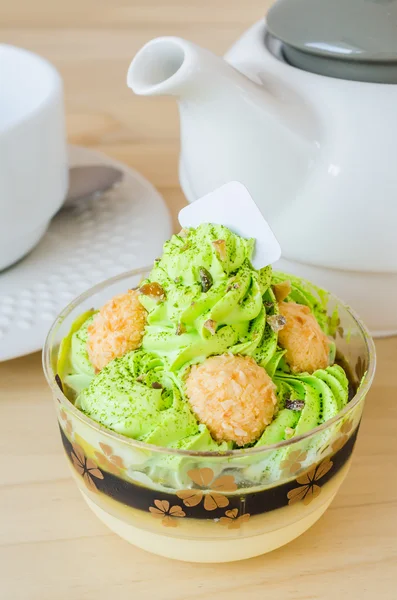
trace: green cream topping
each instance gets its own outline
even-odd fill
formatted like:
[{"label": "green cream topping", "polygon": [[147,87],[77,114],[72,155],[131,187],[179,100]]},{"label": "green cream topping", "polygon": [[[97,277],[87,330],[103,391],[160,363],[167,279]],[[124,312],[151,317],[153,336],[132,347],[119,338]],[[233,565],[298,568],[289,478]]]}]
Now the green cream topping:
[{"label": "green cream topping", "polygon": [[250,263],[254,247],[254,240],[246,240],[234,234],[223,226],[206,224],[186,233],[184,237],[175,235],[165,244],[162,258],[156,264],[146,282],[158,282],[163,288],[167,298],[161,303],[147,296],[141,296],[141,302],[148,311],[148,322],[142,346],[144,350],[161,355],[167,368],[175,373],[191,364],[202,362],[206,357],[227,352],[254,356],[263,367],[277,348],[277,336],[266,323],[266,310],[263,300],[265,294],[270,301],[274,300],[270,287],[272,272],[270,266],[257,272]]},{"label": "green cream topping", "polygon": [[62,341],[59,349],[57,367],[57,372],[72,399],[90,384],[95,376],[95,370],[89,359],[87,349],[88,326],[92,321],[96,311],[90,310],[79,316],[73,323],[69,333]]},{"label": "green cream topping", "polygon": [[[267,445],[287,439],[291,436],[286,432],[286,428],[294,429],[294,435],[301,435],[320,425],[337,414],[346,404],[348,400],[348,381],[344,371],[339,365],[332,365],[323,370],[315,371],[312,375],[304,374],[292,376],[282,372],[276,372],[274,379],[277,386],[278,404],[278,412],[273,420],[256,443],[257,446]],[[297,407],[301,406],[300,401],[303,405],[302,409],[298,411]],[[295,408],[287,408],[291,405]]]},{"label": "green cream topping", "polygon": [[[227,353],[251,356],[265,369],[276,384],[278,401],[274,419],[253,446],[263,446],[275,443],[306,432],[336,415],[348,402],[348,382],[344,369],[334,364],[335,346],[331,347],[330,366],[311,374],[292,374],[284,358],[285,351],[278,347],[276,334],[266,320],[278,312],[272,285],[289,279],[292,289],[286,300],[308,305],[322,328],[328,334],[327,293],[307,282],[289,275],[272,271],[271,266],[256,271],[251,263],[255,240],[241,238],[223,226],[205,224],[173,236],[165,245],[162,257],[158,259],[148,277],[141,285],[155,283],[164,288],[163,300],[142,294],[140,300],[148,312],[147,324],[141,348],[111,362],[96,376],[87,354],[87,328],[93,317],[93,311],[81,316],[73,325],[60,350],[58,372],[78,407],[86,414],[109,429],[138,440],[165,447],[205,451],[224,451],[233,447],[230,443],[219,444],[214,441],[205,425],[198,423],[184,394],[184,376],[188,367],[212,355]],[[169,462],[177,468],[179,461],[175,458]]]}]

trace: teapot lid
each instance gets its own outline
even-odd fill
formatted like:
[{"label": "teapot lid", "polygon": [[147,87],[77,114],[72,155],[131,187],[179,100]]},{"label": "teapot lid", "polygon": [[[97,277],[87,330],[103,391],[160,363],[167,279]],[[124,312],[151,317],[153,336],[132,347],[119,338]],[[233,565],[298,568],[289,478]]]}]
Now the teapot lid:
[{"label": "teapot lid", "polygon": [[269,11],[267,17],[267,28],[270,35],[280,41],[282,54],[285,60],[298,68],[324,75],[346,79],[382,83],[397,83],[397,0],[278,0]]}]

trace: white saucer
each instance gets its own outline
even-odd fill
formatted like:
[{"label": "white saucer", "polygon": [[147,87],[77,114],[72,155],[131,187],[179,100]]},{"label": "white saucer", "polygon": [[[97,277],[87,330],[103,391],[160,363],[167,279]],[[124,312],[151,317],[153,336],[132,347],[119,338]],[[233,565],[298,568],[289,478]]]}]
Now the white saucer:
[{"label": "white saucer", "polygon": [[171,220],[163,199],[151,184],[135,171],[120,163],[89,149],[72,146],[70,150],[70,166],[90,164],[111,164],[123,170],[125,175],[121,184],[98,199],[92,198],[67,211],[62,212],[53,219],[47,232],[37,247],[22,261],[0,274],[0,361],[22,356],[41,349],[51,323],[64,306],[89,287],[110,277],[130,269],[149,265],[161,254],[164,241],[169,238],[172,232]]}]

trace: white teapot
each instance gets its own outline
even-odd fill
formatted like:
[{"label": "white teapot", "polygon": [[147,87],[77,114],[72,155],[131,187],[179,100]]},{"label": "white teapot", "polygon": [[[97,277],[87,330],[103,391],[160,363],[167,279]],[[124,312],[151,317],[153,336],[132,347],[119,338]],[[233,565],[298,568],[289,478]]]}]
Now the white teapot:
[{"label": "white teapot", "polygon": [[158,38],[145,45],[132,61],[128,74],[128,84],[135,93],[143,95],[174,95],[179,101],[181,124],[180,180],[184,193],[190,202],[231,180],[238,180],[246,186],[275,233],[281,245],[283,257],[277,267],[304,277],[332,290],[357,309],[375,335],[397,334],[397,38],[394,27],[397,17],[396,1],[390,0],[299,0],[279,0],[269,12],[267,20],[257,23],[243,35],[223,59],[192,43],[176,37]]}]

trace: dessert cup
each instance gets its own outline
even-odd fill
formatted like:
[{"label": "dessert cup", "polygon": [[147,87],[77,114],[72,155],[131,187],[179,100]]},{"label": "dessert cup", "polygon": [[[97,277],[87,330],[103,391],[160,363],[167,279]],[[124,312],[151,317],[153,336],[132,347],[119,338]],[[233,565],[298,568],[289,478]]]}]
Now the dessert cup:
[{"label": "dessert cup", "polygon": [[90,289],[65,308],[51,328],[43,352],[44,370],[54,398],[62,444],[73,476],[86,502],[97,516],[113,531],[138,547],[169,558],[199,562],[228,562],[260,555],[286,544],[304,532],[319,519],[332,501],[348,471],[360,424],[365,398],[371,384],[375,369],[375,351],[373,342],[365,326],[349,307],[330,294],[329,309],[330,318],[337,305],[339,317],[334,333],[338,355],[342,357],[352,385],[351,400],[338,415],[304,435],[295,437],[274,445],[221,452],[200,452],[158,447],[128,438],[106,429],[83,414],[65,396],[56,378],[56,364],[59,345],[77,316],[94,306],[99,307],[116,294],[137,286],[149,269],[127,272]]}]

